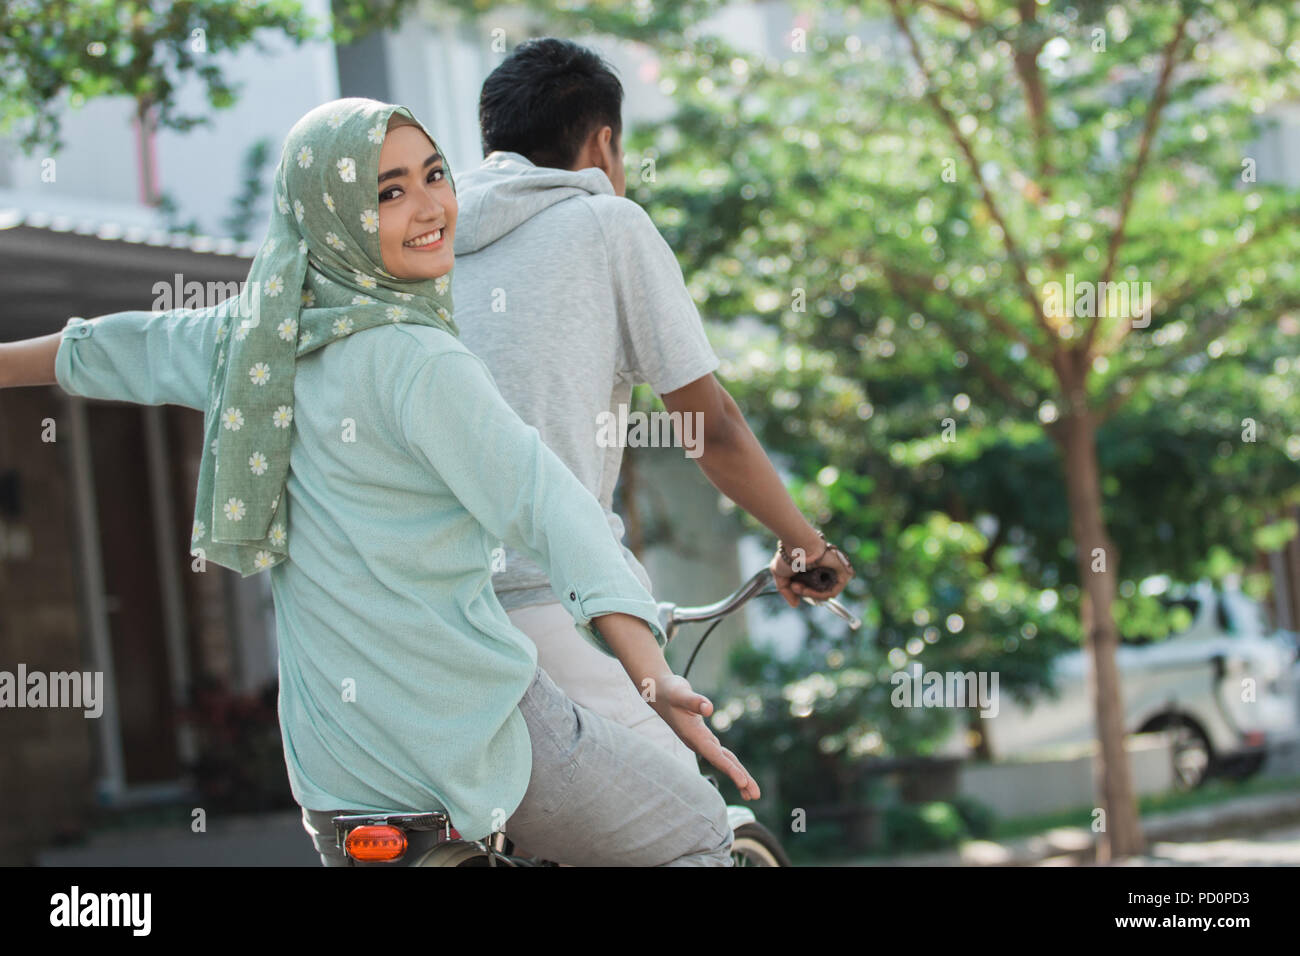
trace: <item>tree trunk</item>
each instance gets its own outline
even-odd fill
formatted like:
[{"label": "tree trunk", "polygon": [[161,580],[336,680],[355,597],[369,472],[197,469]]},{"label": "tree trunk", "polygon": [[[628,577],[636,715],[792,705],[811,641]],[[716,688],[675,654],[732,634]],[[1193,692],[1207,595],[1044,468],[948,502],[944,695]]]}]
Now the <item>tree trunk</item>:
[{"label": "tree trunk", "polygon": [[973,732],[977,735],[975,743],[971,751],[975,759],[983,761],[991,761],[993,756],[985,727],[986,718],[981,717],[978,708],[973,707],[966,710],[966,728],[968,732]]},{"label": "tree trunk", "polygon": [[141,201],[145,205],[154,206],[159,203],[160,196],[154,136],[158,124],[153,102],[148,97],[137,100],[135,119],[135,129]]},{"label": "tree trunk", "polygon": [[[1101,759],[1094,764],[1096,790],[1106,817],[1098,845],[1098,862],[1140,854],[1145,848],[1133,790],[1129,760],[1124,746],[1125,732],[1116,655],[1118,635],[1112,612],[1118,569],[1118,555],[1105,529],[1096,444],[1096,425],[1086,403],[1077,399],[1056,430],[1063,453],[1069,508],[1081,589],[1081,620],[1090,664],[1088,681],[1093,703]],[[1083,387],[1066,390],[1082,400]]]}]

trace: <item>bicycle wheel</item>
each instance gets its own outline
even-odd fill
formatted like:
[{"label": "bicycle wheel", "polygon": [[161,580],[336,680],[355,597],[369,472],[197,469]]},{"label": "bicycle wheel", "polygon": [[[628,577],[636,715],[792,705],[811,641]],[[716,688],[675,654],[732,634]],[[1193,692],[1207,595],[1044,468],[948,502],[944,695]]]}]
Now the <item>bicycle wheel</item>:
[{"label": "bicycle wheel", "polygon": [[792,865],[779,842],[765,827],[757,823],[745,823],[734,831],[731,854],[734,866],[788,867]]},{"label": "bicycle wheel", "polygon": [[412,865],[419,867],[462,867],[489,866],[490,862],[486,853],[472,843],[458,841],[452,841],[435,846]]}]

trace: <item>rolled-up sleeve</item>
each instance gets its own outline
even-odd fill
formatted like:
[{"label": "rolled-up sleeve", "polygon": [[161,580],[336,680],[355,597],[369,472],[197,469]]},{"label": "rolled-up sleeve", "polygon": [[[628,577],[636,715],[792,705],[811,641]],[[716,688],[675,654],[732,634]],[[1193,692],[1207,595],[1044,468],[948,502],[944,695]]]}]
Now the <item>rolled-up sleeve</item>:
[{"label": "rolled-up sleeve", "polygon": [[629,568],[599,503],[541,438],[536,428],[525,423],[502,397],[484,362],[469,352],[453,351],[430,356],[415,371],[397,410],[398,423],[413,454],[424,460],[491,535],[518,548],[547,572],[552,589],[586,638],[605,653],[616,657],[589,621],[606,613],[624,613],[646,621],[661,648],[666,642],[654,599]]},{"label": "rolled-up sleeve", "polygon": [[212,358],[221,317],[216,308],[162,312],[130,311],[109,314],[92,320],[72,317],[64,328],[55,363],[55,379],[66,392],[83,397],[148,405],[174,404],[202,410],[205,406]]}]

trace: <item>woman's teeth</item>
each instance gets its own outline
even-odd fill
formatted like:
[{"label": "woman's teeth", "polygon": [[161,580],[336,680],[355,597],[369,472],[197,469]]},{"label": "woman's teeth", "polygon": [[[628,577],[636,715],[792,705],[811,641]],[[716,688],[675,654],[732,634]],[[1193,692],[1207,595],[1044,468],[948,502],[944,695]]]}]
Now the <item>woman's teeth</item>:
[{"label": "woman's teeth", "polygon": [[417,247],[429,245],[438,241],[442,238],[442,230],[438,230],[416,239],[406,241],[404,244],[409,247]]}]

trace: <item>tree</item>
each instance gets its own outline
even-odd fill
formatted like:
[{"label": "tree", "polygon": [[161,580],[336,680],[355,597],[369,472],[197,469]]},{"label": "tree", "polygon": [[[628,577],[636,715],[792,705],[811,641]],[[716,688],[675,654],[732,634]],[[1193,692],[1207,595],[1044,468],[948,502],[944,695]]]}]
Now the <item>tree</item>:
[{"label": "tree", "polygon": [[273,0],[256,4],[235,0],[182,0],[176,3],[153,0],[17,0],[5,4],[0,16],[0,97],[6,132],[19,120],[27,127],[20,142],[29,152],[43,145],[56,151],[60,147],[61,109],[65,102],[75,108],[94,97],[124,95],[134,99],[142,126],[185,130],[208,121],[205,116],[180,113],[175,98],[184,78],[192,74],[204,82],[208,103],[215,110],[234,103],[238,91],[227,83],[216,60],[217,54],[260,42],[254,36],[259,30],[279,30],[299,44],[320,28],[304,16],[297,0]]},{"label": "tree", "polygon": [[[835,374],[865,383],[867,436],[889,451],[854,448],[832,406],[806,406],[774,423],[797,444],[809,430],[829,452],[798,464],[811,477],[842,453],[823,499],[871,468],[929,479],[922,494],[959,511],[1002,513],[991,551],[1020,526],[1038,530],[1038,555],[1068,552],[1074,568],[1042,565],[1078,587],[1080,624],[1088,648],[1101,753],[1098,792],[1107,817],[1101,855],[1136,854],[1143,846],[1125,754],[1115,657],[1121,554],[1106,510],[1137,519],[1119,531],[1142,567],[1170,548],[1151,548],[1152,529],[1196,527],[1201,554],[1179,561],[1181,569],[1213,559],[1216,545],[1238,555],[1300,479],[1300,438],[1291,432],[1298,405],[1287,357],[1295,355],[1293,310],[1300,306],[1294,191],[1256,182],[1249,149],[1262,132],[1266,107],[1296,93],[1297,16],[1291,4],[1079,3],[1061,7],[886,0],[862,20],[855,4],[821,4],[791,28],[790,53],[777,61],[751,56],[712,36],[664,58],[665,85],[680,107],[673,120],[635,141],[655,163],[655,177],[633,193],[652,208],[710,314],[758,317],[828,358]],[[1177,514],[1207,492],[1224,495],[1236,515]],[[1181,470],[1200,488],[1171,488],[1169,507],[1143,483]],[[1179,455],[1158,462],[1131,443],[1152,435]],[[1046,498],[1010,501],[996,482]],[[1135,295],[1123,304],[1110,285],[1122,281]],[[1040,454],[1041,437],[1055,453],[1055,466]]]},{"label": "tree", "polygon": [[393,27],[419,0],[332,0],[331,21],[326,25],[305,14],[298,0],[9,0],[0,11],[0,113],[6,133],[16,124],[26,127],[20,142],[29,153],[41,146],[56,152],[61,148],[61,108],[66,104],[75,108],[98,96],[129,96],[137,102],[137,118],[146,131],[163,127],[183,131],[210,122],[210,116],[186,114],[178,110],[177,94],[186,78],[196,77],[203,83],[209,107],[215,111],[232,106],[239,91],[226,80],[218,56],[247,47],[263,50],[266,35],[278,33],[298,44],[311,39],[328,39],[343,45],[372,32]]}]

